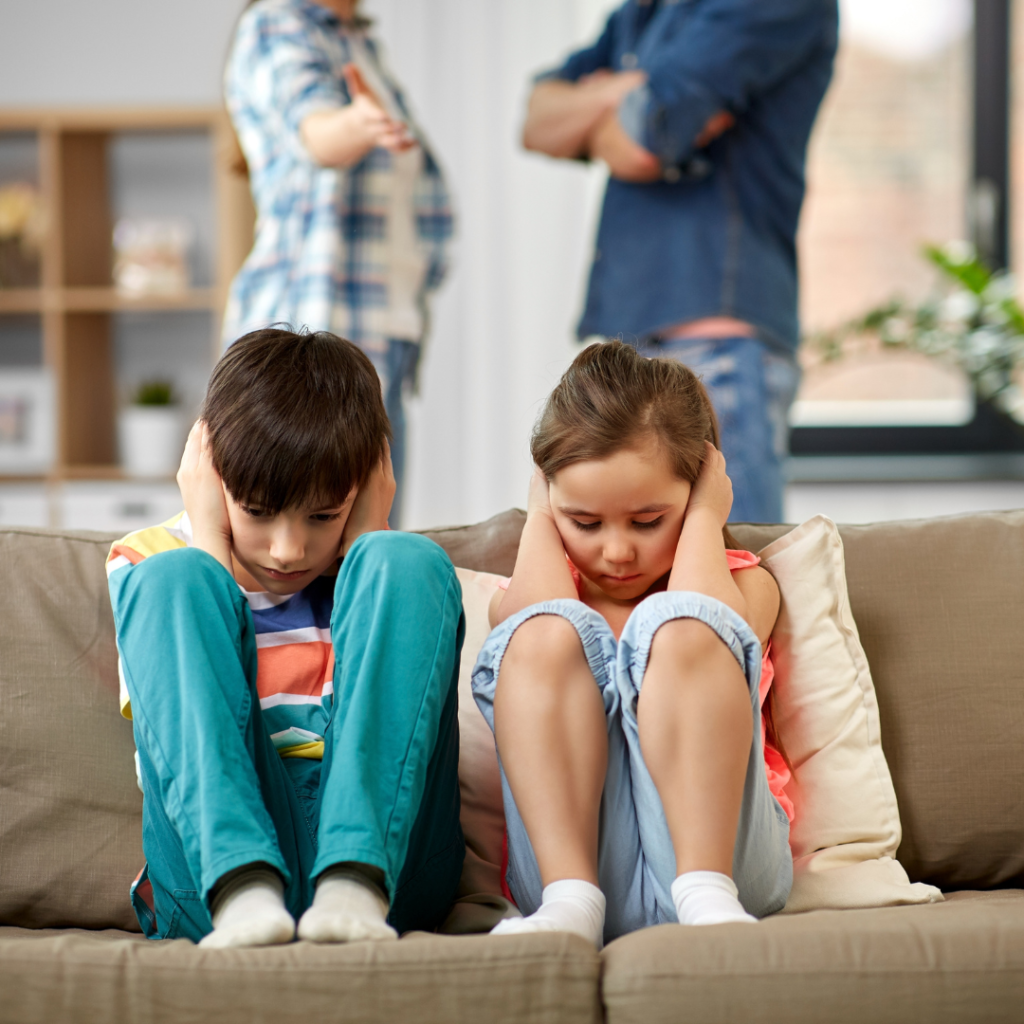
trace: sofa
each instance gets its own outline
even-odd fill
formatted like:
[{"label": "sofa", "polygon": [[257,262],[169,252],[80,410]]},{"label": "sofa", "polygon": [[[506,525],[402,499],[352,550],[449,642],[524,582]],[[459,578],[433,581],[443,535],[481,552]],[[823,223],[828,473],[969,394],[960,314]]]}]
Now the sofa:
[{"label": "sofa", "polygon": [[[203,950],[185,940],[154,942],[141,938],[128,901],[128,885],[141,866],[141,797],[134,779],[131,726],[118,715],[115,641],[103,567],[110,535],[9,527],[0,537],[0,1022],[215,1022],[348,1021],[499,1022],[760,1024],[1024,1022],[1024,511],[840,528],[851,606],[873,676],[885,752],[903,823],[898,858],[911,880],[940,887],[946,899],[922,905],[780,914],[759,924],[686,928],[667,924],[622,937],[600,951],[570,934],[514,936],[409,934],[396,943]],[[458,565],[477,572],[510,573],[524,519],[514,510],[473,526],[426,531]],[[786,532],[786,525],[739,525],[733,532],[755,552]]]}]

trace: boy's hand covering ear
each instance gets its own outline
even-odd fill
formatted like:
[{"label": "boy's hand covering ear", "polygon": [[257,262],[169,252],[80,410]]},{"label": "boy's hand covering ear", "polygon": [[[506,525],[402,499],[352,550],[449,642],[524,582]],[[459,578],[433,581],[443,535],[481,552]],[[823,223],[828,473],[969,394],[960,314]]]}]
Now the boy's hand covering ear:
[{"label": "boy's hand covering ear", "polygon": [[726,472],[726,461],[724,455],[709,442],[705,442],[706,454],[698,478],[692,487],[685,514],[689,515],[698,508],[706,508],[713,514],[723,527],[727,522],[733,499],[732,483]]},{"label": "boy's hand covering ear", "polygon": [[385,441],[385,452],[366,481],[358,490],[342,534],[340,554],[344,556],[358,537],[365,533],[389,529],[388,520],[396,490],[396,485],[389,447]]},{"label": "boy's hand covering ear", "polygon": [[202,420],[198,420],[191,429],[176,478],[192,528],[194,546],[210,554],[232,573],[232,537],[223,483],[219,474],[214,466],[208,428]]}]

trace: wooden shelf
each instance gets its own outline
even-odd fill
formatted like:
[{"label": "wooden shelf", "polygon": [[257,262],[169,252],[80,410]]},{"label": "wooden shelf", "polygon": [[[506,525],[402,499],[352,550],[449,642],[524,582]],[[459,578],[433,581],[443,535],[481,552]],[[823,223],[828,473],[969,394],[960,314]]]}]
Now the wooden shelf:
[{"label": "wooden shelf", "polygon": [[56,289],[0,289],[0,313],[49,312],[112,312],[128,310],[149,311],[197,310],[216,310],[222,305],[219,290],[212,288],[197,288],[178,293],[138,295],[126,295],[111,287],[80,287]]},{"label": "wooden shelf", "polygon": [[[40,316],[43,354],[56,383],[57,453],[54,471],[44,476],[17,477],[21,481],[125,480],[116,458],[117,355],[112,314],[120,312],[203,311],[218,315],[230,283],[251,247],[254,218],[247,179],[237,173],[239,151],[227,114],[221,107],[155,107],[89,108],[64,107],[41,109],[0,109],[0,140],[15,133],[35,136],[38,185],[48,225],[41,246],[40,287],[0,289],[0,315],[33,314]],[[211,178],[216,222],[212,287],[193,288],[178,294],[127,296],[112,287],[112,236],[115,211],[111,209],[110,147],[124,133],[204,134],[210,141]],[[219,355],[220,340],[211,330],[210,367]]]},{"label": "wooden shelf", "polygon": [[58,467],[46,474],[0,474],[0,484],[50,484],[75,481],[99,481],[125,483],[136,483],[146,485],[176,483],[175,476],[139,477],[127,476],[120,465],[75,465]]},{"label": "wooden shelf", "polygon": [[35,132],[40,131],[81,132],[118,132],[129,131],[150,132],[192,130],[200,131],[227,122],[226,112],[219,108],[203,107],[168,107],[87,108],[83,107],[0,109],[0,132]]},{"label": "wooden shelf", "polygon": [[64,289],[57,293],[57,300],[61,307],[68,311],[171,310],[214,310],[220,306],[220,293],[214,288],[191,289],[180,293],[136,295],[126,295],[113,288],[84,287]]},{"label": "wooden shelf", "polygon": [[42,289],[26,288],[0,288],[0,313],[24,313],[41,312],[44,306],[43,293]]}]

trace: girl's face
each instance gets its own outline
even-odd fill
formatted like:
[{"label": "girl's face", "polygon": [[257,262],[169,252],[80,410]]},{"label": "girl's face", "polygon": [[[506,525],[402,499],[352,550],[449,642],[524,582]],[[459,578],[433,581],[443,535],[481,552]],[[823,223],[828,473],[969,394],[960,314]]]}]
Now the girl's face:
[{"label": "girl's face", "polygon": [[582,575],[612,599],[627,601],[640,597],[671,570],[692,485],[676,477],[662,448],[652,442],[642,448],[623,450],[603,460],[584,461],[567,466],[556,473],[550,485],[549,494],[553,516],[567,554]]}]

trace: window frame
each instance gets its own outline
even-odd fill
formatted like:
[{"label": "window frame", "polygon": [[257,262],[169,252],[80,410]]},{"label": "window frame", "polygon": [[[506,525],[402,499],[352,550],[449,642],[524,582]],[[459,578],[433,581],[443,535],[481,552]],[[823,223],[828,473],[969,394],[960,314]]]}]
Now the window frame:
[{"label": "window frame", "polygon": [[[971,237],[983,259],[995,270],[1009,267],[1009,225],[1011,73],[1011,0],[973,0],[973,98],[972,165],[968,204]],[[819,426],[793,427],[790,432],[790,454],[797,457],[888,455],[961,455],[969,453],[1024,452],[1024,428],[986,404],[979,404],[972,421],[962,426]]]}]

